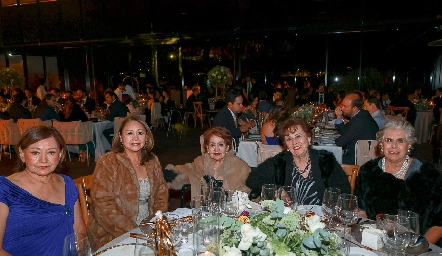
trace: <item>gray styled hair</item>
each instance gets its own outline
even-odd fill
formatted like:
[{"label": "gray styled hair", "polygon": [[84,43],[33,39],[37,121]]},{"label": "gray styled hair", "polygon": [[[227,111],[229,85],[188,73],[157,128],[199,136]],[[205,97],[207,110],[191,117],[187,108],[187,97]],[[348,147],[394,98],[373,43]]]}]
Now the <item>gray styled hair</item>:
[{"label": "gray styled hair", "polygon": [[389,119],[386,123],[376,134],[376,140],[380,143],[383,141],[386,131],[392,129],[397,129],[404,130],[406,135],[406,139],[409,144],[414,145],[417,141],[417,139],[415,135],[415,130],[413,126],[410,123],[399,116],[394,116],[389,118]]}]

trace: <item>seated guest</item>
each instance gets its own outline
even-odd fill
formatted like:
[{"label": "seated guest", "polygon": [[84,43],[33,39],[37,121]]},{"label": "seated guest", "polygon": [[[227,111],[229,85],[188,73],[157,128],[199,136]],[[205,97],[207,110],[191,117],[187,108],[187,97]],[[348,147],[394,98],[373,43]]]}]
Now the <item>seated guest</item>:
[{"label": "seated guest", "polygon": [[316,92],[311,96],[310,101],[319,104],[325,104],[328,108],[332,109],[336,108],[335,107],[333,103],[333,95],[327,92],[326,89],[325,85],[322,83],[321,83],[318,88],[317,92]]},{"label": "seated guest", "polygon": [[[269,120],[263,124],[263,125],[260,132],[261,137],[261,141],[263,144],[270,145],[281,145],[279,138],[275,132],[276,131],[277,133],[277,123],[280,118],[280,116],[284,110],[283,108],[284,104],[284,101],[280,100],[276,100],[274,103],[272,108],[269,114]],[[284,117],[283,120],[285,119]]]},{"label": "seated guest", "polygon": [[[258,97],[256,97],[252,94],[248,94],[251,99],[253,101],[249,103],[247,100],[243,102],[243,107],[241,115],[239,117],[240,120],[245,121],[253,121],[257,124],[259,119],[259,114],[257,106],[258,104]],[[259,133],[257,125],[256,124],[255,126],[250,128],[247,132],[255,134]]]},{"label": "seated guest", "polygon": [[31,106],[35,106],[39,105],[40,101],[41,101],[38,97],[34,96],[32,90],[29,88],[25,88],[25,93],[27,101],[26,102],[25,107]]},{"label": "seated guest", "polygon": [[24,105],[26,101],[26,97],[24,93],[18,93],[13,96],[13,102],[10,107],[8,111],[9,113],[9,118],[14,120],[15,123],[19,119],[29,119],[33,118],[31,113]]},{"label": "seated guest", "polygon": [[258,107],[260,113],[269,113],[272,106],[272,104],[267,101],[267,93],[264,91],[260,91],[258,94],[258,100],[259,98]]},{"label": "seated guest", "polygon": [[189,112],[194,112],[194,107],[193,103],[196,102],[201,101],[200,90],[200,89],[199,85],[196,85],[192,87],[192,93],[187,99],[185,103],[186,111]]},{"label": "seated guest", "polygon": [[287,149],[260,164],[255,170],[251,172],[245,184],[252,189],[255,193],[261,191],[262,185],[270,183],[282,186],[294,186],[297,190],[297,203],[309,205],[321,205],[324,191],[326,187],[335,187],[340,189],[342,193],[350,193],[351,188],[348,179],[346,175],[332,153],[324,150],[316,150],[311,148],[312,133],[308,124],[301,118],[290,117],[281,124],[278,132],[280,139],[287,148]]},{"label": "seated guest", "polygon": [[371,95],[365,100],[364,101],[364,109],[368,111],[371,115],[378,125],[379,129],[380,128],[386,123],[386,121],[385,117],[381,111],[381,104],[379,100],[376,96]]},{"label": "seated guest", "polygon": [[407,107],[409,108],[407,114],[407,122],[408,120],[413,126],[417,116],[417,111],[413,102],[412,101],[415,97],[415,91],[413,90],[401,90],[399,97],[391,102],[390,106],[401,107]]},{"label": "seated guest", "polygon": [[191,192],[192,198],[201,194],[201,186],[207,187],[209,182],[213,180],[222,181],[222,185],[224,189],[233,190],[239,190],[249,192],[249,188],[245,186],[245,182],[250,172],[250,167],[241,159],[234,154],[232,144],[233,140],[229,131],[223,127],[211,127],[203,135],[204,142],[203,146],[205,153],[201,156],[199,156],[191,163],[176,166],[168,165],[163,173],[170,189],[180,190],[184,184],[191,184]]},{"label": "seated guest", "polygon": [[[118,99],[115,93],[111,91],[105,91],[105,96],[107,107],[106,119],[110,121],[114,121],[115,117],[126,117],[128,112],[130,112],[126,105]],[[112,137],[109,135],[114,133],[114,128],[110,128],[103,131],[103,134],[110,144],[112,144]]]},{"label": "seated guest", "polygon": [[59,105],[63,105],[64,104],[64,100],[61,96],[60,94],[60,90],[57,88],[53,88],[51,89],[50,89],[49,93],[53,94],[55,96],[56,100],[56,101]]},{"label": "seated guest", "polygon": [[71,121],[81,121],[83,122],[88,121],[88,117],[78,104],[77,105],[75,99],[71,96],[65,100],[64,105],[62,109],[62,113],[60,119],[60,121],[68,122]]},{"label": "seated guest", "polygon": [[0,176],[0,220],[2,224],[0,228],[0,255],[50,255],[57,256],[62,255],[63,242],[65,237],[73,233],[85,233],[86,229],[78,199],[78,189],[70,177],[54,172],[60,170],[65,154],[64,150],[66,146],[62,136],[53,127],[41,126],[32,128],[25,132],[20,139],[18,145],[19,156],[17,164],[17,173],[7,177]]},{"label": "seated guest", "polygon": [[[345,164],[355,164],[355,145],[358,140],[374,140],[376,137],[376,132],[380,129],[368,111],[362,109],[364,103],[361,96],[357,92],[353,92],[346,95],[342,102],[342,106],[335,109],[335,113],[337,118],[335,121],[336,126],[340,135],[335,141],[336,145],[343,148],[343,157],[342,162]],[[342,117],[348,118],[349,120],[345,125]]]},{"label": "seated guest", "polygon": [[95,110],[96,105],[96,101],[92,98],[87,96],[86,91],[83,89],[78,89],[76,92],[76,96],[78,101],[83,108],[87,110],[86,111],[90,113]]},{"label": "seated guest", "polygon": [[43,121],[50,120],[60,120],[60,117],[58,113],[59,107],[60,107],[56,101],[56,97],[52,94],[51,93],[47,93],[43,98],[43,99],[40,103],[40,104],[35,110],[34,114],[34,118],[39,118]]},{"label": "seated guest", "polygon": [[88,231],[92,238],[92,248],[97,249],[117,237],[137,227],[144,218],[151,219],[158,210],[165,212],[168,210],[168,190],[158,158],[151,151],[154,144],[153,135],[145,122],[141,121],[138,117],[131,116],[125,118],[118,129],[119,139],[113,141],[112,151],[105,154],[97,162],[93,175],[91,189],[92,203],[88,220]]},{"label": "seated guest", "polygon": [[414,127],[408,122],[399,117],[393,117],[377,132],[377,140],[384,157],[371,160],[361,166],[357,179],[354,192],[358,199],[360,212],[359,216],[374,219],[378,213],[397,214],[397,209],[409,210],[419,214],[420,226],[420,233],[425,236],[428,241],[432,243],[437,243],[442,237],[442,173],[431,164],[409,156],[413,144],[417,141]]},{"label": "seated guest", "polygon": [[382,100],[381,105],[383,109],[388,109],[388,108],[391,103],[391,99],[390,101],[389,94],[387,92],[383,92],[385,93],[382,93]]},{"label": "seated guest", "polygon": [[239,121],[237,115],[241,112],[242,108],[243,97],[241,95],[241,91],[237,90],[233,90],[226,93],[226,99],[227,105],[225,106],[218,112],[213,121],[213,126],[219,126],[227,128],[230,131],[231,135],[235,141],[235,144],[238,145],[240,136],[242,132],[247,132],[249,128],[254,127],[256,124],[252,121]]}]

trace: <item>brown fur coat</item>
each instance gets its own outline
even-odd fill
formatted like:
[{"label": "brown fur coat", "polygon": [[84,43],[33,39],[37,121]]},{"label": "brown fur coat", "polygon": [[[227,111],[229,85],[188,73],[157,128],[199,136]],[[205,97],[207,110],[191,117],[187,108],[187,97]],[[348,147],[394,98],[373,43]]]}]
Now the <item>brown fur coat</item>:
[{"label": "brown fur coat", "polygon": [[[139,187],[136,171],[126,153],[121,153],[109,152],[98,160],[94,172],[91,187],[91,195],[92,203],[88,220],[88,231],[92,238],[92,245],[95,250],[117,237],[137,227],[136,221],[138,213]],[[151,188],[149,203],[149,216],[152,218],[156,211],[160,210],[164,212],[168,211],[168,189],[164,179],[162,169],[157,157],[153,155],[152,159],[145,163]]]},{"label": "brown fur coat", "polygon": [[[168,165],[166,169],[174,171],[179,175],[174,180],[167,184],[170,189],[180,190],[184,184],[191,184],[191,194],[192,198],[201,194],[201,185],[206,186],[206,182],[203,177],[205,175],[214,176],[214,168],[215,162],[207,153],[195,158],[193,162],[182,165],[178,165],[174,167],[172,165]],[[249,166],[240,158],[234,155],[232,151],[229,151],[226,155],[221,165],[217,170],[218,175],[223,176],[223,188],[230,190],[240,190],[248,193],[251,190],[244,184],[251,170]]]}]

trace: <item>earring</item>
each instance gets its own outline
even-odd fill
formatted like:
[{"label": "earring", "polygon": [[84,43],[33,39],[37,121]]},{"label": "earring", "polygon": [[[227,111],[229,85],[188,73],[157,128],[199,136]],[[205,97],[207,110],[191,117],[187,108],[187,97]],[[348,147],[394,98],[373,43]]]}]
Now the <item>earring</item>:
[{"label": "earring", "polygon": [[408,155],[411,154],[411,150],[412,149],[408,148],[407,153]]},{"label": "earring", "polygon": [[380,151],[383,155],[384,151],[383,148],[380,148]]},{"label": "earring", "polygon": [[146,140],[144,147],[142,148],[146,149],[148,145],[148,142]]},{"label": "earring", "polygon": [[120,145],[123,146],[123,143],[120,139]]}]

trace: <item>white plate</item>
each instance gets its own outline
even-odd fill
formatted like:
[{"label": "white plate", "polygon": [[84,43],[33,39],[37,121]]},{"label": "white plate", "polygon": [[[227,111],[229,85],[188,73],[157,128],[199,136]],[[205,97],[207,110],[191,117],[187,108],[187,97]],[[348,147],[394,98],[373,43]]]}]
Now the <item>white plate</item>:
[{"label": "white plate", "polygon": [[350,249],[349,256],[378,256],[375,253],[362,248],[356,247],[350,247]]},{"label": "white plate", "polygon": [[[107,250],[102,253],[98,253],[93,255],[106,256],[132,256],[134,255],[135,245],[131,244],[132,245],[123,245],[117,246],[108,250]],[[147,254],[153,256],[154,254],[153,250],[149,250],[151,251],[151,254]]]}]

